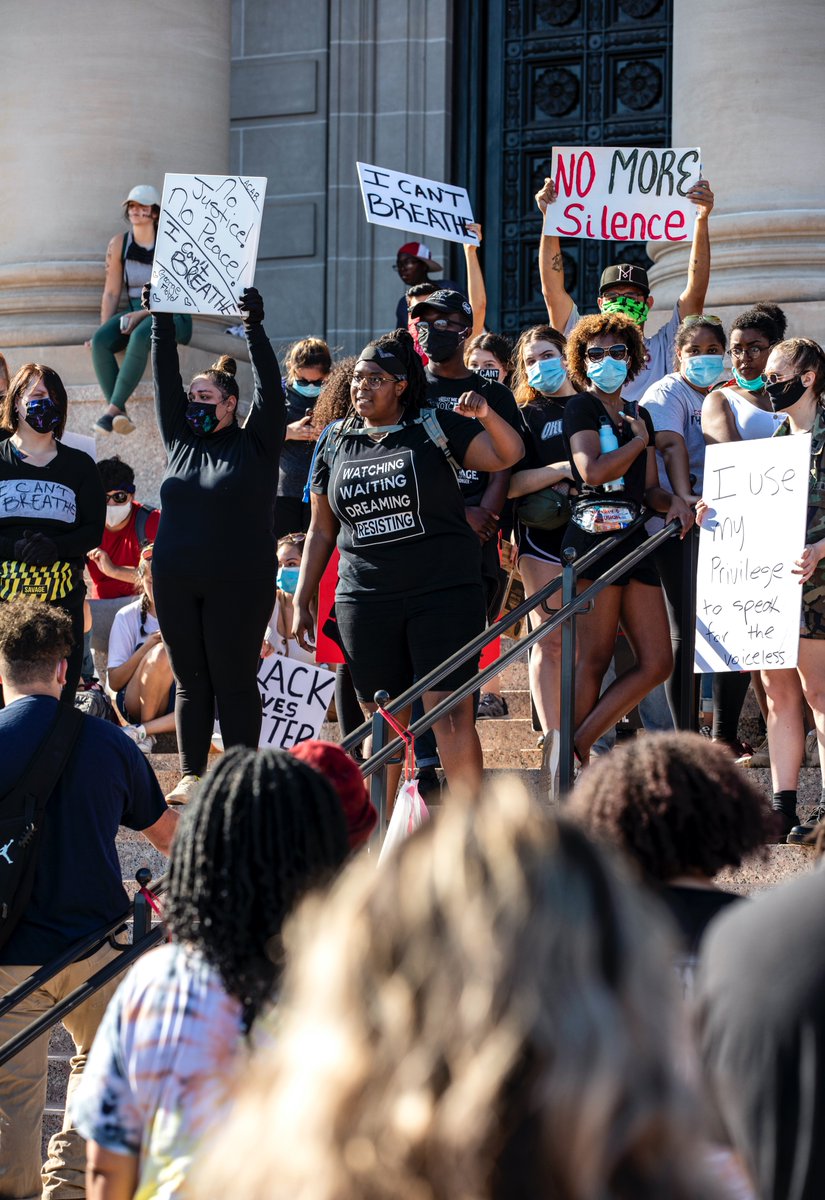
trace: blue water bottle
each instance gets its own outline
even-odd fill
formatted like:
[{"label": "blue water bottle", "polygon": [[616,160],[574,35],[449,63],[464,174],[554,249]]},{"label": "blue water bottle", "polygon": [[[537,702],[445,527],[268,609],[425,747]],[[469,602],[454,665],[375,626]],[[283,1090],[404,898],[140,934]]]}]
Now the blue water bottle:
[{"label": "blue water bottle", "polygon": [[[619,448],[618,438],[611,422],[606,417],[601,420],[599,431],[600,449],[602,454],[612,452]],[[612,492],[621,491],[624,487],[624,477],[621,476],[602,485],[604,492]]]}]

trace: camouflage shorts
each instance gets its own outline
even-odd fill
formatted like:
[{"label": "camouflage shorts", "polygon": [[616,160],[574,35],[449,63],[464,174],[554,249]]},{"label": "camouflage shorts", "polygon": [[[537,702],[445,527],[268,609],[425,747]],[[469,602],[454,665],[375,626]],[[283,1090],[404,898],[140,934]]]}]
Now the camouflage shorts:
[{"label": "camouflage shorts", "polygon": [[803,588],[800,637],[815,639],[825,639],[825,583],[819,578],[823,572],[818,570],[814,573],[816,578],[809,581]]}]

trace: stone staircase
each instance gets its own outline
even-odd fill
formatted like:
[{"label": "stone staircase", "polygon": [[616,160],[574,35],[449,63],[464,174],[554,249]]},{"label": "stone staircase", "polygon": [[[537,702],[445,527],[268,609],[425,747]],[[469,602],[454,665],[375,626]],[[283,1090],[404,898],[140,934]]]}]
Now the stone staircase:
[{"label": "stone staircase", "polygon": [[[548,793],[546,777],[541,768],[541,752],[536,746],[537,736],[532,727],[526,658],[505,669],[503,694],[508,703],[509,717],[502,719],[484,719],[477,724],[484,753],[485,775],[490,779],[514,772],[540,801],[546,802]],[[738,870],[724,872],[718,880],[723,887],[744,894],[777,884],[811,868],[814,856],[807,849],[785,846],[768,846],[763,854],[746,863]],[[49,1079],[43,1129],[44,1153],[48,1137],[61,1125],[72,1043],[62,1026],[57,1026],[52,1033],[49,1045]],[[165,861],[140,834],[121,828],[118,840],[118,850],[126,888],[131,896],[136,891],[135,872],[140,866],[147,865],[156,879],[163,872]],[[173,736],[168,734],[158,742],[158,752],[149,756],[162,790],[166,793],[174,787],[179,777],[177,753],[172,752]],[[819,773],[815,770],[802,770],[800,782],[800,809],[817,802],[819,797]],[[769,770],[751,770],[751,777],[768,795],[772,789]],[[743,735],[752,734],[755,710],[746,708],[743,718]],[[340,741],[337,723],[324,726],[322,736],[333,741]]]}]

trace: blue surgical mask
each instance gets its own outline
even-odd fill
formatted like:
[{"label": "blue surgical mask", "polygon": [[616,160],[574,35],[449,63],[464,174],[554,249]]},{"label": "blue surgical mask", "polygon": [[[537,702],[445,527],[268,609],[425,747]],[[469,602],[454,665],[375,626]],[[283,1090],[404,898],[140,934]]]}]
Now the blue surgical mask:
[{"label": "blue surgical mask", "polygon": [[534,362],[527,371],[527,381],[530,386],[543,395],[548,396],[556,393],[565,381],[567,374],[561,358],[554,357]]},{"label": "blue surgical mask", "polygon": [[281,566],[278,570],[276,577],[276,587],[292,596],[296,592],[300,571],[300,567],[285,567]]},{"label": "blue surgical mask", "polygon": [[760,374],[755,379],[751,380],[746,379],[737,371],[736,367],[733,367],[733,374],[736,384],[740,387],[750,392],[761,391],[765,385],[765,377]]},{"label": "blue surgical mask", "polygon": [[588,362],[586,369],[587,376],[599,389],[606,393],[612,393],[618,390],[627,378],[628,366],[626,361],[614,359],[607,355],[599,362]]},{"label": "blue surgical mask", "polygon": [[683,373],[688,382],[700,388],[710,388],[721,378],[724,368],[724,357],[720,355],[697,355],[687,358],[683,364]]},{"label": "blue surgical mask", "polygon": [[303,397],[309,399],[317,399],[321,390],[321,384],[317,383],[306,383],[295,380],[289,384],[291,389]]}]

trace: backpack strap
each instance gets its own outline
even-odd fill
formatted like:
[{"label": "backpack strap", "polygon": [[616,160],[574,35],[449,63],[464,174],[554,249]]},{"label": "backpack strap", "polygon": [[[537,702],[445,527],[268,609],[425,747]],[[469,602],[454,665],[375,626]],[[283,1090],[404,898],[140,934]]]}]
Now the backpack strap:
[{"label": "backpack strap", "polygon": [[136,515],[135,526],[135,530],[138,542],[141,550],[149,543],[146,534],[149,518],[154,510],[149,506],[145,504],[140,504]]},{"label": "backpack strap", "polygon": [[[316,460],[322,447],[331,433],[339,428],[344,422],[344,418],[331,422],[325,427],[316,441],[311,459],[306,483],[305,484],[302,496],[303,503],[310,503],[310,486],[315,466]],[[332,463],[326,458],[327,465],[331,467]],[[335,447],[337,450],[337,442]]]},{"label": "backpack strap", "polygon": [[438,420],[436,408],[428,407],[421,410],[420,421],[429,437],[441,451],[449,463],[454,473],[457,477],[461,468],[450,449],[448,441]]}]

